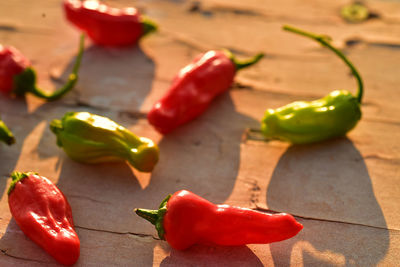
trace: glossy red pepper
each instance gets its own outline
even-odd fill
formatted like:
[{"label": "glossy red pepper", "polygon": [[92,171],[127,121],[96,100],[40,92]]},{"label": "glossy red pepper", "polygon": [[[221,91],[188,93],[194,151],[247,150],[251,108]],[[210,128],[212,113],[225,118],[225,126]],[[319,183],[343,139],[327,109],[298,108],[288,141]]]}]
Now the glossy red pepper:
[{"label": "glossy red pepper", "polygon": [[63,193],[50,181],[46,178],[33,173],[26,173],[14,172],[11,176],[13,180],[8,191],[8,197],[9,207],[13,217],[23,232],[27,236],[46,251],[60,263],[66,265],[72,265],[78,260],[80,253],[80,241],[74,229],[71,207]]},{"label": "glossy red pepper", "polygon": [[237,61],[231,53],[227,51],[209,51],[195,58],[192,63],[181,69],[174,79],[170,88],[166,94],[158,101],[153,106],[148,115],[148,121],[161,133],[166,134],[183,124],[192,120],[202,114],[216,97],[229,89],[234,79],[236,72],[241,69],[254,64],[262,58],[264,54],[259,54],[250,60],[241,62]]},{"label": "glossy red pepper", "polygon": [[244,208],[235,207],[227,205],[215,205],[191,192],[185,190],[181,190],[167,197],[161,204],[158,210],[135,209],[136,213],[156,226],[160,238],[167,241],[174,248],[180,250],[186,249],[195,244],[214,245],[235,246],[249,244],[265,244],[284,240],[292,237],[302,230],[303,226],[295,220],[293,216],[285,213],[273,214],[264,213]]},{"label": "glossy red pepper", "polygon": [[143,36],[157,29],[156,24],[148,19],[140,15],[136,8],[130,7],[124,8],[122,9],[112,8],[95,0],[84,1],[76,0],[64,0],[63,5],[66,17],[70,22],[82,30],[86,32],[89,37],[98,45],[111,46],[119,46],[135,44]]},{"label": "glossy red pepper", "polygon": [[7,94],[14,94],[18,96],[23,96],[28,92],[33,94],[38,97],[45,99],[49,101],[55,100],[60,98],[70,91],[75,85],[78,79],[78,72],[83,54],[84,48],[84,36],[82,35],[79,46],[79,52],[73,68],[72,72],[69,76],[67,81],[64,86],[54,92],[48,93],[37,87],[36,82],[36,74],[34,69],[30,66],[31,64],[25,56],[14,47],[8,47],[0,45],[0,92]]},{"label": "glossy red pepper", "polygon": [[32,64],[30,62],[20,51],[13,47],[6,47],[0,44],[0,91],[7,94],[11,93],[14,88],[14,77],[22,72]]}]

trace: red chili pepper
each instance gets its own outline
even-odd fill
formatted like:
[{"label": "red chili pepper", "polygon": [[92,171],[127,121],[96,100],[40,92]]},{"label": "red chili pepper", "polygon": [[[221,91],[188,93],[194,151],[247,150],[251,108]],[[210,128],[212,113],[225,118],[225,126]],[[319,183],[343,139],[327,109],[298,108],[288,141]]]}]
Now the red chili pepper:
[{"label": "red chili pepper", "polygon": [[236,246],[247,244],[265,244],[284,240],[294,236],[304,227],[290,215],[285,213],[273,214],[262,213],[254,210],[226,205],[215,205],[208,201],[186,190],[182,190],[170,195],[161,203],[159,210],[134,209],[136,213],[156,226],[157,231],[160,238],[167,241],[173,248],[181,250],[186,249],[195,244],[212,245]]},{"label": "red chili pepper", "polygon": [[71,208],[64,194],[50,181],[46,178],[33,173],[26,173],[14,172],[11,176],[13,180],[8,191],[8,199],[10,210],[16,222],[24,233],[26,235],[60,263],[66,265],[72,265],[78,260],[80,253],[80,241],[74,229]]},{"label": "red chili pepper", "polygon": [[140,15],[136,8],[130,7],[124,8],[122,9],[112,8],[95,0],[84,1],[76,0],[64,0],[63,4],[66,16],[69,21],[82,30],[86,32],[89,37],[98,45],[111,46],[119,46],[135,44],[143,36],[157,29],[156,24],[148,19]]},{"label": "red chili pepper", "polygon": [[69,76],[68,80],[64,86],[52,93],[48,93],[37,87],[36,82],[36,74],[34,69],[30,66],[31,64],[27,58],[19,51],[13,47],[7,47],[0,45],[0,91],[6,94],[14,94],[18,96],[23,96],[28,92],[33,94],[36,96],[50,101],[58,99],[71,90],[75,85],[78,79],[78,73],[84,48],[84,35],[81,36],[78,55],[71,74]]},{"label": "red chili pepper", "polygon": [[170,88],[166,94],[158,101],[154,105],[148,114],[148,121],[161,133],[166,134],[181,125],[201,115],[207,108],[214,98],[228,90],[232,83],[236,72],[241,69],[254,64],[262,58],[264,54],[259,54],[249,60],[241,62],[237,61],[231,53],[227,51],[223,52],[219,51],[209,51],[195,58],[192,63],[181,69],[174,79]]},{"label": "red chili pepper", "polygon": [[14,89],[14,84],[13,77],[21,73],[28,67],[31,65],[30,61],[19,51],[13,47],[6,47],[0,44],[0,90],[4,93],[9,93]]}]

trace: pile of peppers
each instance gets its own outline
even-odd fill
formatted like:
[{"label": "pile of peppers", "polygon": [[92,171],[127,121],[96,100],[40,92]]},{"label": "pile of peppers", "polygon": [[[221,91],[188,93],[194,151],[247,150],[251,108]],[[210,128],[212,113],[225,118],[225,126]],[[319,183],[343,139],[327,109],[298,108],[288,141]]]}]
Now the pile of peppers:
[{"label": "pile of peppers", "polygon": [[[288,239],[297,235],[304,228],[293,216],[285,213],[265,213],[245,208],[223,205],[216,205],[187,190],[180,190],[163,200],[157,210],[135,209],[135,213],[155,225],[160,239],[165,240],[176,250],[185,250],[196,244],[209,245],[236,246],[251,244],[266,244]],[[304,144],[317,142],[344,135],[356,126],[361,117],[361,103],[363,92],[363,82],[356,68],[341,52],[331,45],[326,36],[308,32],[285,25],[283,29],[315,40],[335,53],[348,65],[358,82],[358,91],[355,97],[347,90],[337,90],[318,100],[310,101],[298,101],[276,109],[268,109],[261,123],[261,131],[266,139],[276,139],[294,144]],[[8,190],[8,199],[10,211],[16,222],[24,233],[61,264],[71,265],[78,261],[80,253],[80,240],[74,229],[71,207],[62,191],[48,179],[34,172],[14,172],[11,176],[12,181]],[[162,98],[155,103],[148,114],[148,121],[156,130],[165,135],[202,115],[217,97],[230,89],[237,71],[255,64],[263,57],[262,52],[245,61],[237,60],[231,52],[212,50],[199,55],[189,64],[180,70]],[[159,148],[152,140],[138,136],[109,118],[92,113],[70,111],[61,118],[50,121],[50,128],[57,138],[56,144],[72,159],[85,164],[125,161],[141,172],[152,172],[159,159]],[[110,7],[97,1],[63,0],[63,7],[66,19],[86,34],[95,44],[105,46],[121,46],[134,45],[145,35],[158,29],[156,23],[144,17],[133,7],[118,9]],[[84,35],[82,35],[75,64],[66,84],[51,94],[36,87],[36,74],[29,61],[15,48],[0,45],[0,92],[22,96],[28,92],[49,101],[59,99],[72,89],[78,81],[78,75],[84,48]],[[0,119],[0,141],[10,145],[15,142],[15,137],[4,122]]]}]

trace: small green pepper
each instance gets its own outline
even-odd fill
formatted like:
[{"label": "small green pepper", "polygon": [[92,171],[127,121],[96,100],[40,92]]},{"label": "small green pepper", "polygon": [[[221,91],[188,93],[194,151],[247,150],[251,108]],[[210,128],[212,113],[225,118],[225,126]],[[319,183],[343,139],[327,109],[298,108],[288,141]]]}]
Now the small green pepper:
[{"label": "small green pepper", "polygon": [[85,112],[67,112],[61,120],[53,120],[50,124],[50,129],[57,137],[57,145],[63,148],[67,155],[78,162],[89,163],[94,163],[111,162],[127,160],[131,165],[140,171],[147,172],[151,172],[158,160],[159,154],[158,146],[149,139],[142,137],[138,137],[128,130],[108,118]]},{"label": "small green pepper", "polygon": [[317,142],[335,137],[344,136],[349,130],[353,129],[361,118],[361,111],[360,107],[363,91],[363,84],[360,76],[355,68],[349,60],[338,50],[329,43],[326,36],[318,35],[300,30],[289,26],[284,26],[284,30],[290,31],[313,39],[335,52],[350,68],[358,83],[358,89],[357,96],[353,96],[349,91],[343,90],[334,91],[323,98],[313,101],[297,101],[274,110],[268,108],[261,123],[261,130],[264,136],[268,139],[277,139],[295,144],[303,144]]},{"label": "small green pepper", "polygon": [[0,121],[0,141],[1,141],[9,145],[13,144],[15,143],[15,139],[12,133],[6,125],[1,119]]}]

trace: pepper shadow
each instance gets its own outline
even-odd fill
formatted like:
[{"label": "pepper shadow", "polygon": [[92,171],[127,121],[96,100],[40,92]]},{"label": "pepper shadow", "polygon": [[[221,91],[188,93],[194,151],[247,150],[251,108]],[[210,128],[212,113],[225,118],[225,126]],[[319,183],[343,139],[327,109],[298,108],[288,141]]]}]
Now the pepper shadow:
[{"label": "pepper shadow", "polygon": [[43,120],[35,116],[30,117],[27,107],[26,100],[23,98],[12,98],[2,95],[0,97],[0,113],[2,119],[10,129],[15,137],[16,141],[13,145],[8,146],[3,143],[0,143],[0,176],[1,174],[0,183],[0,194],[3,195],[7,190],[6,185],[11,173],[15,168],[19,159],[26,138],[39,122]]},{"label": "pepper shadow", "polygon": [[[156,209],[164,197],[177,191],[184,189],[188,190],[216,204],[224,203],[231,194],[237,178],[240,162],[240,147],[242,139],[243,129],[247,127],[256,127],[259,122],[237,111],[229,91],[216,98],[210,105],[206,112],[194,120],[176,129],[163,137],[159,143],[160,153],[160,159],[151,176],[150,184],[139,195],[134,207],[139,208]],[[247,247],[221,247],[195,246],[183,252],[174,250],[164,241],[160,241],[162,246],[169,248],[168,255],[162,262],[161,266],[192,266],[194,261],[196,266],[238,266],[247,263],[252,263],[246,266],[262,266],[256,255]],[[156,235],[155,227],[141,218],[137,217],[138,223],[138,232]]]},{"label": "pepper shadow", "polygon": [[[95,86],[104,83],[107,77],[100,77],[110,65],[111,59],[99,68],[97,60],[101,53],[96,47],[95,52],[85,51],[81,67],[79,80],[77,86],[62,99],[54,102],[45,102],[33,111],[28,109],[28,104],[24,98],[20,99],[4,98],[0,99],[0,113],[5,121],[16,136],[17,143],[9,147],[1,145],[0,161],[0,172],[1,176],[0,187],[2,193],[6,192],[6,186],[9,175],[17,166],[30,169],[23,169],[19,171],[39,171],[37,167],[40,165],[42,170],[49,168],[48,173],[60,173],[57,185],[67,197],[71,205],[75,224],[78,232],[89,233],[101,232],[100,236],[112,232],[129,232],[132,228],[132,204],[130,196],[134,196],[135,192],[141,189],[130,167],[125,163],[88,165],[72,162],[56,144],[56,138],[50,131],[48,126],[51,119],[60,118],[67,111],[80,110],[84,109],[89,112],[101,114],[108,111],[84,103],[80,99],[71,102],[78,93],[86,89],[85,80]],[[128,76],[129,67],[134,70],[138,63],[133,58],[125,55],[139,55],[143,59],[144,55],[139,48],[131,48],[132,51],[116,52],[119,56],[125,58],[125,65],[124,75]],[[141,102],[136,99],[137,94],[128,96],[113,89],[107,92],[106,98],[118,97],[126,101],[133,100],[140,106]],[[68,76],[75,61],[74,57],[56,81],[56,88],[63,84]],[[148,86],[143,86],[140,95],[145,95],[150,86],[153,75],[153,63],[149,62],[146,79]],[[56,166],[51,165],[46,166],[39,162],[56,156],[60,158]],[[31,144],[28,136],[34,132],[38,125],[45,127],[34,134],[35,143],[39,137],[39,144]],[[0,241],[0,246],[5,250],[11,250],[16,246],[7,242],[3,237]],[[146,255],[146,262],[152,262],[152,255]],[[26,162],[20,162],[23,152]],[[99,238],[98,243],[105,242]],[[98,96],[102,92],[94,92]],[[121,58],[113,59],[120,62]],[[131,103],[128,109],[133,109]],[[44,177],[48,174],[41,172]],[[122,106],[114,105],[120,109]],[[136,77],[130,77],[131,81]],[[11,220],[10,225],[15,224]],[[118,230],[116,226],[121,226]],[[109,252],[109,248],[104,253]]]},{"label": "pepper shadow", "polygon": [[[231,194],[238,174],[240,161],[240,148],[244,127],[254,127],[259,124],[256,120],[236,111],[234,103],[229,93],[225,93],[213,101],[205,113],[194,120],[176,129],[163,137],[159,143],[160,153],[160,160],[152,174],[150,184],[143,193],[148,194],[154,194],[158,196],[161,203],[162,198],[179,190],[186,189],[216,204],[224,203]],[[145,199],[141,203],[144,208],[155,208],[154,199]]]},{"label": "pepper shadow", "polygon": [[[300,219],[304,226],[303,231],[295,238],[284,242],[271,244],[270,248],[275,264],[281,266],[289,266],[292,249],[301,250],[304,266],[332,266],[332,262],[328,258],[341,259],[344,266],[376,266],[385,256],[389,246],[389,234],[383,213],[375,197],[368,170],[361,154],[350,140],[346,138],[342,138],[317,144],[289,147],[280,159],[273,173],[267,192],[267,206],[271,209],[313,219]],[[374,252],[369,251],[372,247]]]},{"label": "pepper shadow", "polygon": [[171,249],[170,253],[160,264],[160,266],[205,266],[225,266],[236,267],[243,266],[260,267],[264,265],[251,249],[246,246],[229,247],[219,246],[208,246],[196,245],[184,251],[180,251]]},{"label": "pepper shadow", "polygon": [[[17,224],[14,219],[11,219],[4,233],[1,238],[0,247],[4,254],[11,256],[4,259],[4,263],[1,259],[0,261],[0,266],[26,266],[29,262],[33,264],[40,265],[51,266],[58,266],[60,265],[39,246],[29,239],[22,231]],[[27,259],[31,261],[27,261]]]},{"label": "pepper shadow", "polygon": [[78,95],[78,103],[82,105],[111,110],[124,111],[138,111],[151,90],[155,71],[155,64],[152,59],[148,57],[138,45],[127,47],[114,48],[92,45],[85,50],[83,58],[78,87],[76,91]]},{"label": "pepper shadow", "polygon": [[[46,102],[40,103],[40,99],[28,93],[23,97],[17,97],[4,94],[0,95],[0,113],[3,119],[15,136],[16,143],[10,146],[5,146],[0,143],[0,177],[0,192],[3,193],[6,191],[5,187],[10,174],[17,166],[18,161],[20,160],[22,151],[25,145],[26,138],[33,133],[34,129],[40,124],[45,121],[48,120],[51,115],[51,110],[54,109],[63,102],[65,98],[71,98],[77,87],[75,87],[61,99],[53,102]],[[72,70],[76,60],[76,55],[73,55],[67,65],[62,72],[61,78],[53,79],[54,91],[63,86]],[[49,145],[42,138],[38,147],[44,144],[45,148]],[[38,88],[42,88],[44,82],[39,79],[37,81]],[[39,149],[35,152],[38,152],[40,159],[48,157],[41,154]],[[44,91],[51,92],[51,89],[43,88]],[[38,107],[32,111],[32,104]],[[82,70],[83,65],[88,65],[82,62],[81,69]],[[31,104],[29,109],[28,101]],[[20,170],[24,172],[29,170]],[[41,74],[37,74],[38,78]]]}]

